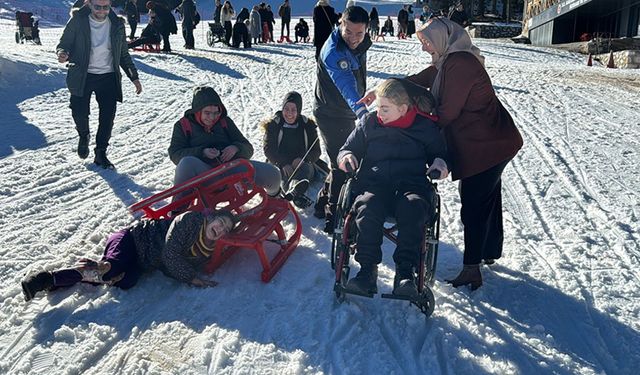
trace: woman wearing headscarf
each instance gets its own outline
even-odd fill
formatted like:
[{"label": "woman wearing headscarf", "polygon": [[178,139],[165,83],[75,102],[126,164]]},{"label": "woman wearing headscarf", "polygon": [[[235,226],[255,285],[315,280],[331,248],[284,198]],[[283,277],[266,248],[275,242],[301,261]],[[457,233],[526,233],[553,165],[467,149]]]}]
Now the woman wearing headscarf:
[{"label": "woman wearing headscarf", "polygon": [[[456,278],[448,281],[455,287],[469,284],[473,290],[482,285],[480,263],[491,264],[502,255],[503,238],[501,183],[502,171],[523,145],[523,140],[510,115],[497,97],[484,66],[484,57],[480,55],[480,50],[473,45],[467,32],[457,24],[445,18],[436,17],[429,20],[417,33],[423,50],[432,56],[432,65],[407,79],[430,89],[437,102],[438,123],[443,131],[453,164],[451,171],[453,180],[459,180],[459,192],[461,200],[461,219],[464,226],[464,244],[463,269]],[[368,93],[360,102],[370,105],[375,99],[375,93]]]}]

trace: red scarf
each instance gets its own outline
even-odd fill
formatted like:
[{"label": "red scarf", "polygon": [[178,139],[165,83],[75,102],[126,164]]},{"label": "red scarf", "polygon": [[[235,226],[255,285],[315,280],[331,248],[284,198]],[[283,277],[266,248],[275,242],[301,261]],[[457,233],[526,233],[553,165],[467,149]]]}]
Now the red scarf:
[{"label": "red scarf", "polygon": [[377,119],[378,123],[385,127],[393,127],[397,128],[406,129],[410,127],[414,122],[418,114],[422,116],[430,119],[436,123],[439,117],[418,111],[415,106],[411,106],[405,115],[395,120],[385,124],[378,115]]}]

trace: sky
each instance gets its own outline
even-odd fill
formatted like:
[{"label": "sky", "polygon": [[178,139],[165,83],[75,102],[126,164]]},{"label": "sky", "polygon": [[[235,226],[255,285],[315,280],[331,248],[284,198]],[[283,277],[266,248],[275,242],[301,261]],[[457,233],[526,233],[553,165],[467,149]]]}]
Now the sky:
[{"label": "sky", "polygon": [[[444,281],[460,271],[464,246],[457,183],[449,179],[439,183],[442,205],[440,247],[434,288],[437,308],[428,319],[407,302],[352,296],[338,304],[333,293],[334,274],[330,267],[330,241],[310,209],[299,212],[304,230],[299,246],[270,283],[261,283],[259,258],[250,250],[239,252],[210,277],[220,284],[207,290],[190,287],[155,272],[144,276],[131,290],[80,285],[38,296],[27,304],[23,299],[19,281],[28,273],[70,266],[82,257],[99,258],[108,234],[135,221],[127,206],[171,186],[175,166],[166,155],[172,127],[189,107],[194,86],[208,84],[219,92],[230,115],[256,149],[254,159],[263,161],[261,120],[279,110],[284,94],[295,89],[303,95],[303,114],[311,115],[315,81],[314,48],[309,44],[269,44],[247,50],[205,46],[203,23],[196,31],[196,51],[184,50],[179,36],[172,37],[175,54],[132,53],[144,90],[138,97],[131,82],[123,81],[124,102],[119,105],[108,155],[117,170],[102,170],[75,155],[77,141],[65,86],[66,68],[57,62],[54,51],[62,30],[59,26],[42,28],[42,46],[14,44],[11,21],[0,20],[0,122],[3,132],[0,142],[0,347],[0,374],[485,374],[635,374],[640,363],[640,255],[639,223],[640,73],[636,70],[607,69],[597,62],[588,68],[584,56],[554,49],[514,44],[506,40],[473,40],[481,50],[496,93],[513,118],[524,138],[524,146],[502,175],[505,236],[504,256],[492,267],[482,266],[484,285],[476,291],[453,288]],[[431,62],[416,39],[376,41],[368,53],[368,87],[373,87],[386,78],[419,72]],[[380,292],[391,292],[393,277],[392,245],[385,241],[378,285]],[[92,139],[97,127],[97,105],[92,100]],[[310,193],[318,191],[320,181],[313,182]]]}]

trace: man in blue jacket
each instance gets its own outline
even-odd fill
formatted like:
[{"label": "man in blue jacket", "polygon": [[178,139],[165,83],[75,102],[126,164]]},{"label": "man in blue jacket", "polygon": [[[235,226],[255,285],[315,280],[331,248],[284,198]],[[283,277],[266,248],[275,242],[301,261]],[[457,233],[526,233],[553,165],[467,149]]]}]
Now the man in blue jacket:
[{"label": "man in blue jacket", "polygon": [[333,215],[341,187],[347,175],[338,168],[336,159],[338,152],[355,126],[355,120],[363,117],[367,112],[365,105],[356,103],[366,92],[366,52],[373,45],[367,33],[369,18],[366,10],[358,6],[349,6],[343,13],[339,27],[334,30],[323,46],[317,63],[317,81],[315,91],[315,100],[314,115],[330,160],[331,168],[324,188],[319,195],[315,207],[315,215],[320,218],[325,217],[325,232],[333,233]]}]

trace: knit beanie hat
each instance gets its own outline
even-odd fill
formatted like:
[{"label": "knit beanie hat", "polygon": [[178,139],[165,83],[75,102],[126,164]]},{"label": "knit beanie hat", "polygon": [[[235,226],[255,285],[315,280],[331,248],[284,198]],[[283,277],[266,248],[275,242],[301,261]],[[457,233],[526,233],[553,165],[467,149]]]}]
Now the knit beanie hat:
[{"label": "knit beanie hat", "polygon": [[297,109],[298,115],[299,116],[300,116],[302,108],[302,99],[301,95],[297,92],[295,91],[291,91],[285,95],[282,105],[283,109],[285,105],[290,102],[294,103]]},{"label": "knit beanie hat", "polygon": [[220,98],[216,91],[212,88],[207,86],[197,86],[194,90],[191,109],[187,110],[187,114],[194,114],[198,112],[207,106],[214,105],[220,107],[220,111],[224,113],[224,108]]}]

